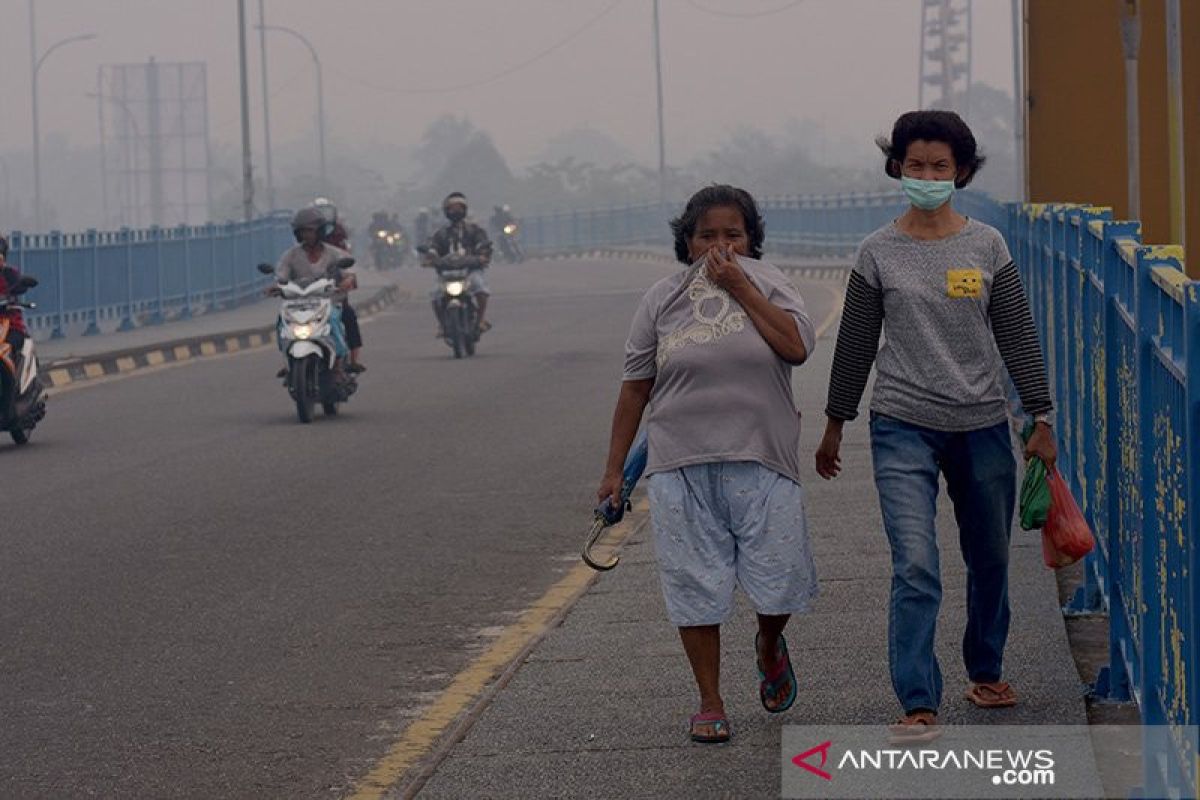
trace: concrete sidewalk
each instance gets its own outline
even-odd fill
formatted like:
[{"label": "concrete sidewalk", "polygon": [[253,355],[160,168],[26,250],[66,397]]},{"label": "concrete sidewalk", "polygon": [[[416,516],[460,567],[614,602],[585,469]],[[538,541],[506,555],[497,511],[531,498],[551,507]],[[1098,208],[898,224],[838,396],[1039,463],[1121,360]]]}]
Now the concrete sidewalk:
[{"label": "concrete sidewalk", "polygon": [[[626,544],[620,566],[600,578],[558,627],[549,633],[420,790],[420,798],[505,797],[540,798],[778,797],[780,792],[780,728],[788,724],[879,724],[893,721],[900,711],[889,684],[885,627],[891,568],[872,477],[865,416],[847,427],[841,478],[824,483],[808,468],[823,426],[824,387],[832,359],[834,330],[828,333],[811,363],[797,371],[798,398],[804,413],[803,458],[810,523],[822,592],[814,613],[792,620],[787,634],[801,689],[791,712],[771,717],[759,705],[753,649],[754,617],[743,600],[723,635],[722,689],[733,732],[731,745],[694,746],[686,735],[687,719],[698,707],[693,680],[675,630],[665,620],[648,526],[643,526]],[[965,621],[964,573],[951,511],[943,493],[939,516],[944,596],[937,646],[947,687],[941,715],[943,723],[1087,724],[1081,684],[1069,650],[1053,573],[1042,566],[1039,533],[1014,530],[1010,587],[1013,616],[1005,672],[1021,699],[1017,708],[987,711],[976,709],[961,697],[966,681],[959,648]]]}]

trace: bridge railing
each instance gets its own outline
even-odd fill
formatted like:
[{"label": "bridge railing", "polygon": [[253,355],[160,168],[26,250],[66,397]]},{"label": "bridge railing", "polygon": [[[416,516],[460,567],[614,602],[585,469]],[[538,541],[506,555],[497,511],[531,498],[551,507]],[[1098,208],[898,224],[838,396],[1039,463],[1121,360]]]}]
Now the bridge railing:
[{"label": "bridge railing", "polygon": [[1046,352],[1057,399],[1060,466],[1096,535],[1098,549],[1087,559],[1085,584],[1068,608],[1081,612],[1108,610],[1111,656],[1094,689],[1100,697],[1137,700],[1144,725],[1168,726],[1170,745],[1147,742],[1143,791],[1147,797],[1192,796],[1199,781],[1195,731],[1200,700],[1200,296],[1200,284],[1185,277],[1182,247],[1143,245],[1139,222],[1113,221],[1111,209],[1061,204],[1008,206],[1008,240],[1028,290]]},{"label": "bridge railing", "polygon": [[[908,205],[900,192],[881,192],[831,195],[799,195],[761,198],[760,204],[767,230],[767,247],[771,252],[791,255],[846,256],[853,252],[863,237],[903,211]],[[602,247],[649,245],[666,246],[672,241],[667,221],[681,211],[683,201],[664,204],[656,203],[559,212],[527,216],[523,221],[522,244],[529,252],[537,254]]]},{"label": "bridge railing", "polygon": [[275,262],[280,252],[294,242],[287,213],[279,212],[250,221],[178,227],[37,234],[12,233],[8,259],[25,272],[36,276],[41,284],[28,295],[39,307],[27,316],[34,335],[56,337],[79,333],[91,335],[110,325],[120,330],[191,316],[195,312],[227,308],[260,296],[261,289],[269,281],[254,270],[256,262]]}]

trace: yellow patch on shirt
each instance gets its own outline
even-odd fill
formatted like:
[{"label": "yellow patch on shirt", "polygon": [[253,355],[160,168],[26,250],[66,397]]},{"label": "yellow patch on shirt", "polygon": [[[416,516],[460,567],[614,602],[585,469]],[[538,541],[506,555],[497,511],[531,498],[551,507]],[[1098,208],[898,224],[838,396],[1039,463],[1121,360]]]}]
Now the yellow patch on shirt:
[{"label": "yellow patch on shirt", "polygon": [[983,286],[983,275],[981,269],[951,269],[946,272],[947,288],[947,296],[951,298],[978,298],[982,296]]}]

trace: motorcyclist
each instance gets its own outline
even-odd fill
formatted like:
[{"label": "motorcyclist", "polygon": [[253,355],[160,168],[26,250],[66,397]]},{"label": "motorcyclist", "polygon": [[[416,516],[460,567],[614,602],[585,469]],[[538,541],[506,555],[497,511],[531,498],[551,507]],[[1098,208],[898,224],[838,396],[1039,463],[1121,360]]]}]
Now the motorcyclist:
[{"label": "motorcyclist", "polygon": [[[492,252],[491,243],[485,230],[467,219],[467,198],[461,192],[453,192],[444,199],[442,209],[449,223],[431,236],[425,249],[422,266],[436,268],[441,260],[452,256],[469,270],[468,289],[475,299],[478,307],[478,331],[480,335],[492,327],[485,317],[489,294],[482,272],[489,266]],[[431,295],[433,310],[438,323],[437,338],[445,337],[441,304],[441,287],[438,283]]]},{"label": "motorcyclist", "polygon": [[[348,336],[344,327],[344,314],[341,308],[346,296],[357,285],[352,269],[339,269],[336,265],[339,260],[350,257],[348,252],[322,241],[320,233],[326,217],[314,205],[297,211],[292,220],[292,227],[297,243],[282,254],[275,268],[275,275],[278,285],[294,281],[303,285],[321,278],[331,278],[337,286],[331,318],[331,328],[338,358],[336,368],[340,369],[350,351],[347,342]],[[277,375],[281,378],[287,375],[286,366]],[[277,292],[277,287],[270,287],[269,293]]]},{"label": "motorcyclist", "polygon": [[316,197],[311,206],[321,212],[324,223],[320,232],[320,236],[323,241],[349,253],[353,250],[350,241],[349,232],[339,215],[337,208],[329,198],[323,197]]},{"label": "motorcyclist", "polygon": [[414,231],[415,241],[418,246],[426,243],[430,235],[431,216],[428,207],[421,207],[414,219]]},{"label": "motorcyclist", "polygon": [[[0,344],[7,344],[12,348],[6,353],[0,347],[0,355],[8,356],[12,354],[19,354],[22,350],[28,333],[22,310],[19,306],[14,306],[0,312],[0,319],[8,323],[6,338]],[[7,264],[8,240],[0,235],[0,298],[6,298],[17,287],[20,279],[20,273],[17,267]]]},{"label": "motorcyclist", "polygon": [[[325,197],[317,197],[311,206],[319,212],[323,221],[318,233],[321,241],[349,254],[352,249],[349,239],[349,231],[343,224],[336,207],[331,200]],[[363,343],[357,313],[344,296],[341,303],[341,316],[345,328],[347,343],[350,349],[349,363],[346,367],[348,371],[358,373],[364,372],[367,368],[360,362]],[[357,278],[354,276],[354,284],[353,288],[357,288]]]},{"label": "motorcyclist", "polygon": [[490,227],[493,232],[498,238],[503,235],[505,226],[516,221],[509,205],[505,204],[503,205],[495,205],[493,213],[489,221]]}]

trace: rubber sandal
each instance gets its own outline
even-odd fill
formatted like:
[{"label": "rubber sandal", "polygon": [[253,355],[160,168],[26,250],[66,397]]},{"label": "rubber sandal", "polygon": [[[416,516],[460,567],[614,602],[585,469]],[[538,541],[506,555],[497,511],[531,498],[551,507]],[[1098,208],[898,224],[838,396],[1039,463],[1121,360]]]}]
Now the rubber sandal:
[{"label": "rubber sandal", "polygon": [[1011,707],[1017,705],[1017,698],[1010,685],[1003,681],[992,684],[970,682],[964,696],[977,707],[987,709]]},{"label": "rubber sandal", "polygon": [[[719,712],[700,712],[691,717],[689,723],[690,738],[694,742],[705,744],[718,744],[728,742],[731,736],[728,720],[724,714]],[[713,733],[709,734],[698,732],[697,725],[711,726]]]},{"label": "rubber sandal", "polygon": [[942,735],[941,727],[936,723],[936,714],[928,711],[917,711],[903,716],[900,720],[889,726],[889,739],[892,744],[924,743],[934,741]]},{"label": "rubber sandal", "polygon": [[[795,702],[798,692],[798,684],[795,673],[790,660],[785,638],[780,634],[777,646],[780,658],[769,677],[763,670],[757,656],[759,649],[759,634],[756,633],[755,642],[756,664],[760,681],[760,701],[765,709],[770,713],[781,713],[790,709]],[[777,697],[779,689],[786,682],[790,682],[791,690],[783,702],[773,708],[768,703],[768,697]]]}]

